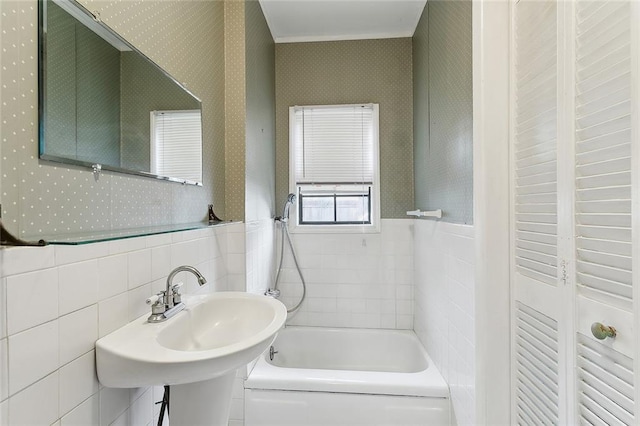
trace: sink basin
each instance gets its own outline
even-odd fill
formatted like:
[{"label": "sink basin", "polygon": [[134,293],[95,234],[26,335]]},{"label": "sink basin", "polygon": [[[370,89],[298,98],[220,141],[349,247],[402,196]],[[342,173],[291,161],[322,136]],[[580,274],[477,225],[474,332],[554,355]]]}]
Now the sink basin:
[{"label": "sink basin", "polygon": [[157,385],[178,385],[208,380],[228,374],[258,357],[274,340],[277,332],[283,327],[286,317],[286,308],[282,303],[272,298],[243,292],[221,292],[200,296],[182,296],[187,308],[163,323],[147,323],[148,313],[96,342],[97,371],[100,382],[107,387],[137,387]]}]

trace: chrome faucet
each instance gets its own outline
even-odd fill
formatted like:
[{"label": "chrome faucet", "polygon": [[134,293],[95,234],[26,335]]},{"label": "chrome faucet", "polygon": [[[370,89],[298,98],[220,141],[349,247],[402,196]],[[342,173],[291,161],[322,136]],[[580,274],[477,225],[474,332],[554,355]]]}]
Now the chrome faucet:
[{"label": "chrome faucet", "polygon": [[152,312],[147,321],[154,323],[165,321],[185,308],[184,304],[181,300],[181,296],[179,289],[183,283],[172,284],[173,278],[180,272],[189,272],[195,275],[200,286],[204,285],[207,281],[203,275],[194,267],[186,265],[182,265],[172,270],[168,276],[166,284],[166,290],[155,295],[146,300],[146,303],[152,306]]}]

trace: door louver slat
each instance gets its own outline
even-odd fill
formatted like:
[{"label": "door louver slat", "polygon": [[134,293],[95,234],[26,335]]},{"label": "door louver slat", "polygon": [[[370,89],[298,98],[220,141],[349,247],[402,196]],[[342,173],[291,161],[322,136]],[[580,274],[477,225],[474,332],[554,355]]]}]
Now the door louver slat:
[{"label": "door louver slat", "polygon": [[[539,282],[557,286],[557,165],[556,161],[557,139],[557,55],[556,2],[533,2],[521,1],[516,7],[516,65],[515,70],[517,85],[515,104],[514,140],[516,216],[515,255],[516,269],[518,273]],[[540,233],[540,238],[531,236]]]},{"label": "door louver slat", "polygon": [[578,334],[578,357],[577,361],[579,397],[579,410],[582,416],[593,421],[601,420],[605,424],[635,425],[633,391],[633,360],[622,354],[600,343]]},{"label": "door louver slat", "polygon": [[558,424],[558,334],[556,321],[542,314],[523,304],[518,302],[516,308],[516,392],[518,397],[516,404],[519,424]]},{"label": "door louver slat", "polygon": [[609,1],[596,8],[588,2],[577,2],[576,67],[576,235],[576,272],[578,288],[587,296],[623,309],[629,309],[632,300],[631,281],[631,148],[630,24],[628,2]]}]

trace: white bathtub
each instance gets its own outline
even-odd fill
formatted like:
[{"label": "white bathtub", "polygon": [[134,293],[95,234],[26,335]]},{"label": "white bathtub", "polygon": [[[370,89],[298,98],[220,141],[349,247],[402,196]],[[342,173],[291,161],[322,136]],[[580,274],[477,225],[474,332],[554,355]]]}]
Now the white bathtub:
[{"label": "white bathtub", "polygon": [[260,357],[245,383],[245,426],[378,425],[449,425],[449,393],[447,385],[413,332],[409,331],[302,327],[288,327],[280,332],[273,346],[276,352],[272,362],[268,351]]}]

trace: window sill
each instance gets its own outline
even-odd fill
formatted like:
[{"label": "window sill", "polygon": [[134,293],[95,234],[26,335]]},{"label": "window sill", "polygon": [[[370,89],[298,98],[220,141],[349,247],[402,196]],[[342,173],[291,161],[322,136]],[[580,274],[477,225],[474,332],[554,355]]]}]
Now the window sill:
[{"label": "window sill", "polygon": [[290,233],[295,234],[371,234],[380,233],[380,221],[376,221],[378,222],[370,225],[294,225],[293,222],[289,223],[290,229]]}]

